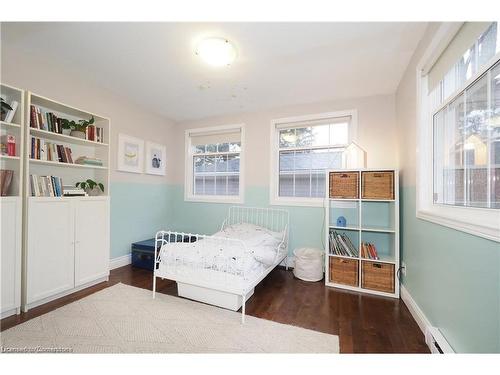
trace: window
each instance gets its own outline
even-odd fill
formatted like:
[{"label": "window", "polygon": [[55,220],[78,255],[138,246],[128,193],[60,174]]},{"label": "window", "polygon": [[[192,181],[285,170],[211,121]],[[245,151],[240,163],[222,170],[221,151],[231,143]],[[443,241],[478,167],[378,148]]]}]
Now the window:
[{"label": "window", "polygon": [[[425,74],[426,61],[421,62],[417,68],[425,71],[420,81],[418,94],[421,118],[418,141],[419,153],[417,167],[417,217],[500,242],[500,33],[499,26],[495,23],[465,23],[445,49],[433,67]],[[456,60],[452,62],[447,56],[449,69],[443,69],[442,65],[449,50],[455,51]],[[470,46],[458,54],[458,48],[468,42]],[[428,51],[424,56],[432,55],[433,51]],[[435,72],[443,71],[441,78]]]},{"label": "window", "polygon": [[231,202],[238,203],[242,202],[242,195],[243,187],[242,181],[243,125],[217,127],[196,129],[186,131],[186,183],[185,196],[186,200],[216,202]]},{"label": "window", "polygon": [[321,205],[325,195],[325,170],[342,168],[343,162],[343,152],[351,140],[353,132],[353,123],[356,119],[356,111],[343,111],[345,112],[331,113],[276,120],[272,121],[272,152],[273,166],[271,173],[272,194],[271,199],[272,203],[279,204]]}]

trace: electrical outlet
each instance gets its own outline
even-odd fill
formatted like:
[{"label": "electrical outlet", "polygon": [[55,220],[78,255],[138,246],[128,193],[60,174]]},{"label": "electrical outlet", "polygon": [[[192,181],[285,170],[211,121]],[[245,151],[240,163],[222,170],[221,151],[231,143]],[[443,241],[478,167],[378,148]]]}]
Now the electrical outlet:
[{"label": "electrical outlet", "polygon": [[401,265],[401,273],[405,278],[407,275],[407,267],[405,262],[402,262]]}]

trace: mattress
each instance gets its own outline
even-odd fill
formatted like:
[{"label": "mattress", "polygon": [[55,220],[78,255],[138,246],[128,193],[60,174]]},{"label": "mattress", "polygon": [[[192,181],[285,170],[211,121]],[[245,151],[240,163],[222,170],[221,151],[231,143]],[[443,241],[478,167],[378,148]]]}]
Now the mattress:
[{"label": "mattress", "polygon": [[225,283],[230,282],[239,283],[241,279],[250,280],[258,277],[261,273],[275,262],[279,256],[279,247],[284,233],[274,232],[262,227],[246,223],[242,223],[229,226],[211,236],[200,239],[196,242],[190,243],[168,243],[163,245],[160,250],[160,258],[159,271],[163,274],[171,274],[175,272],[176,276],[184,275],[188,278],[192,277],[212,279],[218,278]]}]

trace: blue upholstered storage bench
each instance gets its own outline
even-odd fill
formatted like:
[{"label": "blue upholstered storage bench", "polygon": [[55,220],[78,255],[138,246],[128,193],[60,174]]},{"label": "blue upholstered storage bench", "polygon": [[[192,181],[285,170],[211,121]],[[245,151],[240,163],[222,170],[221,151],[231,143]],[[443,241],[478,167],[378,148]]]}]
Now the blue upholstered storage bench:
[{"label": "blue upholstered storage bench", "polygon": [[[150,239],[138,242],[132,243],[131,250],[132,266],[140,268],[147,269],[153,271],[154,257],[155,238]],[[196,242],[196,237],[192,236],[190,241],[189,236],[184,236],[183,242]],[[176,242],[175,236],[171,235],[170,242]],[[178,238],[177,241],[181,239]]]}]

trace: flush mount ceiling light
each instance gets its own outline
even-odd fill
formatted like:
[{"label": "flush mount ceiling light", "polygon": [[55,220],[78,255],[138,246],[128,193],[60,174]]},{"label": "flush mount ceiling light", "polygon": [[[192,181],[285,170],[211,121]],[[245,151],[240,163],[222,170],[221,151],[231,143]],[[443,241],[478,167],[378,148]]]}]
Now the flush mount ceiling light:
[{"label": "flush mount ceiling light", "polygon": [[223,38],[206,38],[199,42],[196,48],[196,55],[200,56],[203,61],[212,66],[220,67],[221,66],[231,65],[236,57],[236,50],[234,46],[227,39]]}]

